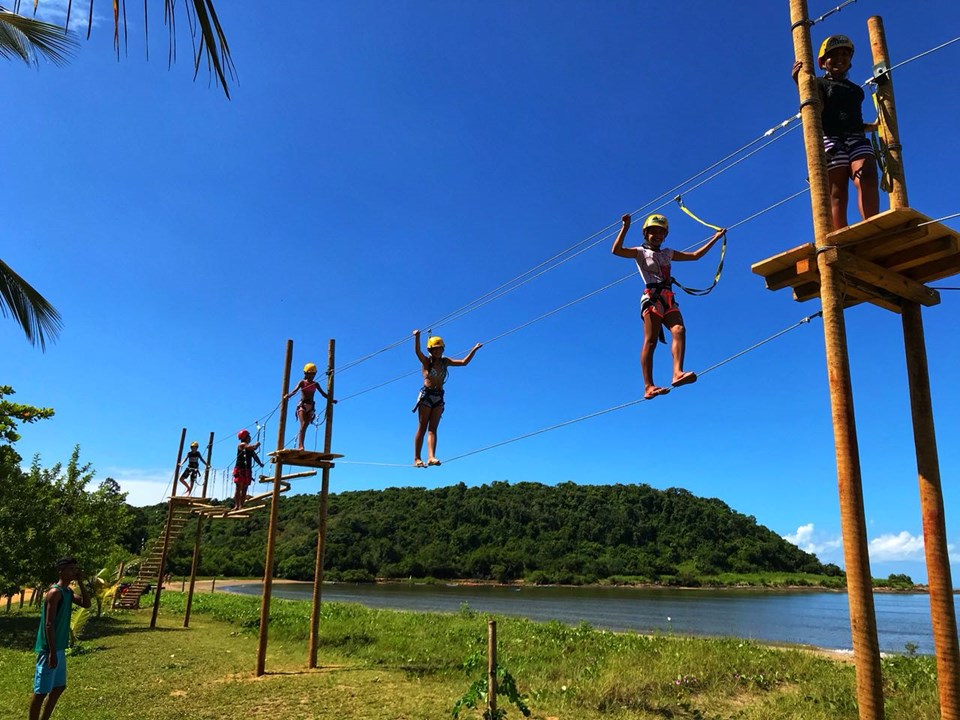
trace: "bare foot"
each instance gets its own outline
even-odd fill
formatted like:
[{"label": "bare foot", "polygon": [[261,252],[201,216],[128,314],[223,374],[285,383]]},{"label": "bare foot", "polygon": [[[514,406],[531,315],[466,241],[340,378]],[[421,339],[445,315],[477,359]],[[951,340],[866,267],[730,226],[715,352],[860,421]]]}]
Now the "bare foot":
[{"label": "bare foot", "polygon": [[649,400],[661,395],[665,395],[669,393],[671,389],[657,386],[648,386],[645,391],[644,399]]},{"label": "bare foot", "polygon": [[672,385],[676,387],[696,382],[698,378],[695,372],[691,371],[687,371],[682,373],[674,378]]},{"label": "bare foot", "polygon": [[425,468],[426,466],[423,461],[419,458],[418,457],[415,461],[414,466],[418,468]]},{"label": "bare foot", "polygon": [[435,458],[432,458],[428,460],[428,466],[440,466],[442,462]]}]

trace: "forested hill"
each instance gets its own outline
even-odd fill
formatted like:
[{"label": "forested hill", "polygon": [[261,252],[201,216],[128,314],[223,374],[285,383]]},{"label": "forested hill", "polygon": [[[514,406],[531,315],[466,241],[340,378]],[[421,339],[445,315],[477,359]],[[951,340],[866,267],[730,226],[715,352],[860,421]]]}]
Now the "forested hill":
[{"label": "forested hill", "polygon": [[[569,583],[592,582],[619,577],[652,582],[720,573],[795,572],[839,574],[837,566],[826,566],[747,516],[736,512],[720,500],[700,498],[682,489],[657,490],[647,485],[592,485],[495,482],[474,488],[462,484],[436,489],[408,488],[340,493],[330,496],[326,566],[329,579],[416,578],[465,578]],[[200,575],[254,576],[262,574],[268,513],[261,511],[248,521],[214,521],[205,525]],[[314,567],[318,499],[312,495],[299,495],[281,499],[276,576],[291,579],[311,579]],[[173,549],[171,570],[176,574],[188,572],[194,534],[189,525]],[[150,537],[155,537],[163,522],[165,505],[142,509]]]}]

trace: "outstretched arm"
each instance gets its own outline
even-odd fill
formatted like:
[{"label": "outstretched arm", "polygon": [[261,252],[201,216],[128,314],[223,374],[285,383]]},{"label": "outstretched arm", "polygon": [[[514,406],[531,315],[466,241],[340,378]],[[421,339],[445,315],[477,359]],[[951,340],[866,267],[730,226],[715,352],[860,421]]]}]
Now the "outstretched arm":
[{"label": "outstretched arm", "polygon": [[612,253],[617,256],[632,259],[637,258],[637,248],[624,248],[623,243],[631,224],[631,214],[626,214],[622,216],[622,225],[614,242],[612,249]]},{"label": "outstretched arm", "polygon": [[422,365],[428,366],[430,361],[428,357],[422,351],[420,343],[420,337],[421,333],[419,329],[413,331],[413,334],[416,354]]},{"label": "outstretched arm", "polygon": [[464,358],[458,359],[448,358],[446,363],[450,366],[460,367],[468,365],[475,355],[478,350],[482,347],[482,343],[477,343]]},{"label": "outstretched arm", "polygon": [[291,390],[291,392],[283,396],[284,401],[288,400],[296,394],[300,390],[304,383],[304,380],[300,380],[296,386]]},{"label": "outstretched arm", "polygon": [[672,260],[677,261],[690,261],[697,260],[704,256],[712,247],[726,232],[726,228],[722,228],[715,233],[713,237],[702,246],[694,251],[690,252],[686,252],[674,250],[672,253]]}]

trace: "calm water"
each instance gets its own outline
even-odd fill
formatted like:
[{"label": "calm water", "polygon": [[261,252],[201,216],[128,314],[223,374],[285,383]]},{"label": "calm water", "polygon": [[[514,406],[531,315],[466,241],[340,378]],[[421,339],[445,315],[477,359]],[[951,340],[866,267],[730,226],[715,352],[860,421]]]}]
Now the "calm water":
[{"label": "calm water", "polygon": [[[456,612],[466,602],[472,610],[574,624],[585,621],[596,627],[614,630],[733,636],[772,642],[802,643],[830,649],[852,649],[846,593],[806,591],[690,590],[606,588],[501,587],[391,584],[377,585],[326,584],[323,589],[323,600],[359,603],[370,607],[433,612]],[[906,643],[915,643],[921,653],[932,654],[934,650],[927,594],[878,594],[874,596],[881,651],[903,653]],[[310,601],[312,594],[312,584],[274,582],[274,597]],[[229,586],[230,591],[260,596],[261,585]]]}]

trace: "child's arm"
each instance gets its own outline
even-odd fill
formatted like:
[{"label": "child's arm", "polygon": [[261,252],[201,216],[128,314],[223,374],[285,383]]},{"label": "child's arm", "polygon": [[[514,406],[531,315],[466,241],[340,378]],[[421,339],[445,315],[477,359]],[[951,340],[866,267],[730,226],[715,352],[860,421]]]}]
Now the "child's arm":
[{"label": "child's arm", "polygon": [[304,380],[300,380],[290,393],[283,396],[284,401],[288,400],[296,394],[300,390],[304,383]]},{"label": "child's arm", "polygon": [[803,66],[803,62],[800,60],[796,60],[792,68],[791,75],[793,80],[795,84],[799,85],[799,74]]},{"label": "child's arm", "polygon": [[464,358],[460,359],[447,358],[447,365],[450,366],[459,367],[468,365],[475,355],[478,350],[482,347],[482,343],[477,343]]},{"label": "child's arm", "polygon": [[414,343],[417,356],[423,366],[427,367],[430,361],[428,357],[423,353],[420,344],[420,337],[421,333],[419,329],[413,331]]},{"label": "child's arm", "polygon": [[[326,399],[330,399],[327,393],[321,388],[319,384],[316,384],[316,390]],[[331,401],[335,404],[337,403],[337,402],[336,398]]]},{"label": "child's arm", "polygon": [[693,252],[686,252],[674,250],[672,253],[672,260],[679,261],[692,261],[697,260],[704,256],[712,247],[726,232],[726,228],[722,228],[715,233],[713,237],[702,246]]},{"label": "child's arm", "polygon": [[[257,454],[254,449],[254,451],[252,451],[252,457],[258,464],[262,469],[264,465],[264,464],[260,459]],[[259,443],[256,443],[256,447],[259,447]]]},{"label": "child's arm", "polygon": [[633,259],[637,259],[637,248],[626,248],[622,246],[631,224],[631,214],[626,214],[622,216],[622,225],[614,242],[612,249],[612,253],[617,256]]}]

